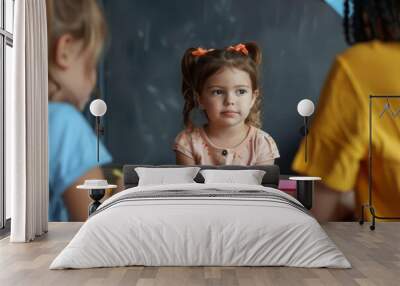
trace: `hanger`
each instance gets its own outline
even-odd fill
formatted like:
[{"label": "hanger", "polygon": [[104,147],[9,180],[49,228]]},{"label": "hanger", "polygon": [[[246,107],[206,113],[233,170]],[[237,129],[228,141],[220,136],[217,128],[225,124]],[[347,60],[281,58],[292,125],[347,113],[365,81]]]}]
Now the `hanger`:
[{"label": "hanger", "polygon": [[379,117],[381,118],[384,114],[387,111],[391,113],[389,114],[393,117],[395,117],[400,113],[400,109],[395,112],[392,111],[391,106],[389,101],[389,97],[387,95],[386,100],[386,102],[384,106],[383,111],[380,113]]}]

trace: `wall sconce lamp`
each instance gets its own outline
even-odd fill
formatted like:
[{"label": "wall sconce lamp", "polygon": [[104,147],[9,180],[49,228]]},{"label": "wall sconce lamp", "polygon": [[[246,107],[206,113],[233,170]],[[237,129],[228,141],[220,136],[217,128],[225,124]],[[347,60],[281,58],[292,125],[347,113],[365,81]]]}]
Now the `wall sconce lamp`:
[{"label": "wall sconce lamp", "polygon": [[307,99],[303,99],[298,103],[297,108],[298,113],[304,118],[304,133],[301,135],[305,136],[305,162],[307,162],[308,154],[308,146],[307,142],[308,132],[308,119],[314,112],[315,108],[314,104],[311,100]]},{"label": "wall sconce lamp", "polygon": [[[101,204],[100,200],[104,197],[106,189],[116,188],[118,186],[108,184],[107,180],[101,179],[88,179],[90,180],[85,180],[84,184],[77,186],[77,189],[85,189],[89,191],[89,195],[93,202],[89,206],[88,210],[89,216],[93,214]],[[105,114],[107,110],[107,106],[105,102],[100,99],[96,99],[91,102],[90,107],[90,111],[92,115],[96,117],[96,124],[97,146],[97,161],[99,164],[99,148],[100,136],[104,134],[104,129],[101,125],[100,118]]]},{"label": "wall sconce lamp", "polygon": [[100,99],[96,99],[91,102],[90,107],[90,111],[93,116],[95,116],[96,120],[96,125],[97,145],[97,162],[99,162],[99,137],[104,134],[104,128],[101,126],[100,121],[100,117],[101,117],[105,114],[107,110],[107,106],[105,102],[104,101]]}]

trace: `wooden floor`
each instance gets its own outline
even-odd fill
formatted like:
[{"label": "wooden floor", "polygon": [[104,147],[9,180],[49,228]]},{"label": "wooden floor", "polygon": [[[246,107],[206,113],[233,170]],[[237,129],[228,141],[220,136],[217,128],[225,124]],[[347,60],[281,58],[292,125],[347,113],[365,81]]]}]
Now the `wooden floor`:
[{"label": "wooden floor", "polygon": [[0,241],[0,285],[66,285],[70,286],[79,285],[138,285],[142,286],[163,285],[171,286],[186,285],[253,285],[257,286],[268,285],[400,285],[400,222],[384,223],[378,223],[375,232],[370,231],[367,225],[361,226],[355,222],[350,223],[329,223],[323,226],[331,238],[335,242],[352,264],[353,268],[348,270],[330,269],[312,269],[281,267],[132,267],[77,270],[48,270],[50,263],[79,229],[82,223],[50,223],[48,234],[32,243],[24,244],[10,244],[8,237]]}]

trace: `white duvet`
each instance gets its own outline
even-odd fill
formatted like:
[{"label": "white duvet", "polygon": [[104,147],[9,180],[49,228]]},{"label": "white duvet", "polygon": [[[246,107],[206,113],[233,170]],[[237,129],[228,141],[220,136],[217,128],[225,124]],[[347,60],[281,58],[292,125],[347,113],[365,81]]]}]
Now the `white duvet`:
[{"label": "white duvet", "polygon": [[120,199],[135,192],[181,190],[205,192],[209,189],[221,191],[242,191],[261,190],[273,195],[278,195],[293,202],[300,203],[290,196],[276,189],[251,185],[215,184],[193,184],[137,187],[126,190],[106,200],[100,207],[98,213],[89,218],[72,240],[50,265],[50,269],[106,267],[135,265],[156,266],[278,266],[350,268],[350,264],[312,216],[289,204],[260,198],[230,197],[182,197],[129,200],[114,203]]}]

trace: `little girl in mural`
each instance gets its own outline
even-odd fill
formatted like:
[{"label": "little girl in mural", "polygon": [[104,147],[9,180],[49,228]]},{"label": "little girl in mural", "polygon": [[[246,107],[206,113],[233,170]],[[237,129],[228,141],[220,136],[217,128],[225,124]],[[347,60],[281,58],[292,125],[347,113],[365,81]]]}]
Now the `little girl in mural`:
[{"label": "little girl in mural", "polygon": [[[261,125],[260,113],[261,95],[259,84],[259,66],[262,58],[261,51],[255,43],[246,43],[219,49],[188,48],[182,59],[182,91],[185,102],[183,112],[184,122],[186,129],[179,133],[175,140],[174,149],[176,153],[176,160],[178,164],[189,165],[258,165],[273,164],[275,159],[279,157],[279,153],[276,144],[270,135],[260,129]],[[208,122],[202,127],[195,127],[190,115],[195,108],[202,110]]]},{"label": "little girl in mural", "polygon": [[86,191],[76,189],[76,185],[83,183],[85,179],[103,179],[104,175],[99,165],[111,162],[112,158],[104,146],[100,143],[100,163],[96,159],[96,136],[93,130],[81,112],[88,101],[96,82],[96,65],[102,50],[105,34],[105,23],[103,15],[96,0],[47,0],[48,41],[49,69],[49,105],[48,109],[49,133],[49,221],[84,221],[87,217],[87,211],[90,200]]}]

